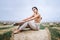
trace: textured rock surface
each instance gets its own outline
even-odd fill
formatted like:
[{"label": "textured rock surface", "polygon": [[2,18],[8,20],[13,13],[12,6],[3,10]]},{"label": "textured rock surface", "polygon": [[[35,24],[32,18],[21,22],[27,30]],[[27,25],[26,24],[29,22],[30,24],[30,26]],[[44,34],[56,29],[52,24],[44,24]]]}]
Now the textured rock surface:
[{"label": "textured rock surface", "polygon": [[29,30],[31,31],[24,31],[17,34],[14,34],[14,40],[51,40],[50,37],[51,37],[48,29],[46,28],[43,30],[35,31]]}]

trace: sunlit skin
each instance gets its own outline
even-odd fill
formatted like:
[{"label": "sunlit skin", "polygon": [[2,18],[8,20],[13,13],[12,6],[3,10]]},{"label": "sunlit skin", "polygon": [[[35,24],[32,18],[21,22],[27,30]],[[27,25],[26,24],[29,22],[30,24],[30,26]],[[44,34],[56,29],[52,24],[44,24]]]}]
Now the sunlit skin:
[{"label": "sunlit skin", "polygon": [[41,17],[39,13],[38,14],[38,9],[37,11],[34,7],[32,10],[33,11],[33,15],[23,20],[22,22],[26,22],[34,20],[36,23],[40,23]]},{"label": "sunlit skin", "polygon": [[[42,19],[39,13],[38,14],[38,10],[35,8],[33,8],[32,11],[33,11],[33,15],[25,19],[24,19],[20,22],[18,23],[23,23],[34,20],[34,22],[39,23],[40,23],[41,19]],[[17,33],[21,30],[18,29],[13,32],[16,33]]]}]

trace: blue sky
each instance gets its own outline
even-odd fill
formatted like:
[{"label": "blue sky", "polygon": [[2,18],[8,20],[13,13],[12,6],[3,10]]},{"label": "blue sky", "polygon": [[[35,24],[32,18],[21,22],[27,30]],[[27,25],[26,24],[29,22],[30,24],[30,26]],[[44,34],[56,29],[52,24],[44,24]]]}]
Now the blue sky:
[{"label": "blue sky", "polygon": [[39,10],[39,12],[43,19],[42,18],[42,22],[46,22],[46,21],[50,22],[53,21],[51,22],[56,21],[60,21],[60,0],[0,0],[0,20],[3,21],[19,21],[23,19],[32,15],[33,13],[31,8],[34,6],[36,6]]}]

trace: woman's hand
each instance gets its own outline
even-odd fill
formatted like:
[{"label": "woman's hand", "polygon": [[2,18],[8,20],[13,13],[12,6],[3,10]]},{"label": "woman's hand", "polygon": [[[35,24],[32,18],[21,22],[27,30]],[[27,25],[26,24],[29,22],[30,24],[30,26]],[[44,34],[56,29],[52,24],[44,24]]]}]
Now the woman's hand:
[{"label": "woman's hand", "polygon": [[16,23],[15,22],[14,26],[20,25],[24,23],[25,23],[25,21],[21,21]]},{"label": "woman's hand", "polygon": [[21,21],[18,23],[25,23],[25,21]]}]

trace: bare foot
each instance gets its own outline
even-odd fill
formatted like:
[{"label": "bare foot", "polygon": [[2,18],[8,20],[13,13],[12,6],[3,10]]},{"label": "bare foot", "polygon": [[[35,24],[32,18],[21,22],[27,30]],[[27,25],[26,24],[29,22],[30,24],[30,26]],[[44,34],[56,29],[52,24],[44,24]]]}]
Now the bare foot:
[{"label": "bare foot", "polygon": [[20,32],[20,30],[16,30],[12,32],[15,34],[18,34],[16,33]]}]

